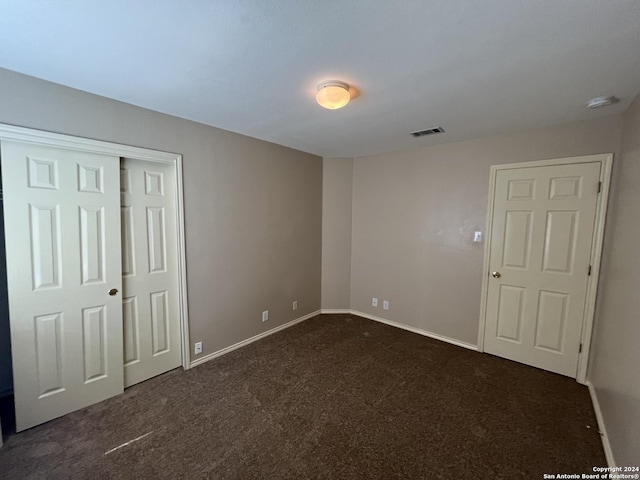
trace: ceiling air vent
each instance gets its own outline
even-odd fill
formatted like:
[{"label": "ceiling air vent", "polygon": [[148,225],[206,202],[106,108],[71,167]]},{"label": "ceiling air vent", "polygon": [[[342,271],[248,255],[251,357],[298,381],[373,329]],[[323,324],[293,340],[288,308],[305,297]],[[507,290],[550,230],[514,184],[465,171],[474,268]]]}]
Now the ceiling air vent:
[{"label": "ceiling air vent", "polygon": [[444,132],[444,129],[441,127],[437,127],[435,128],[431,128],[419,131],[413,132],[410,134],[414,137],[421,137],[425,136]]}]

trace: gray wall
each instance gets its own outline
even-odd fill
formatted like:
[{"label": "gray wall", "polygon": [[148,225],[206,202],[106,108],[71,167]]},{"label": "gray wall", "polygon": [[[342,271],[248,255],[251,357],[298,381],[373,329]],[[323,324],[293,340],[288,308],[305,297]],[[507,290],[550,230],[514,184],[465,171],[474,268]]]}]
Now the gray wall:
[{"label": "gray wall", "polygon": [[[204,341],[204,355],[219,350],[320,308],[322,201],[322,158],[277,145],[144,109],[0,69],[0,122],[38,129],[183,154],[188,295],[191,342]],[[270,309],[269,322],[261,322],[261,312]],[[291,305],[297,299],[300,308],[294,312]],[[5,363],[7,353],[3,351],[1,363]]]},{"label": "gray wall", "polygon": [[353,159],[347,158],[325,158],[323,162],[323,218],[322,241],[322,300],[321,304],[323,309],[349,309],[350,301],[351,261],[352,203]]},{"label": "gray wall", "polygon": [[[489,165],[497,164],[613,152],[618,151],[623,116],[617,115],[598,120],[576,123],[479,140],[439,145],[410,151],[358,158],[353,161],[353,214],[351,290],[350,308],[470,344],[477,345],[484,245],[472,243],[474,229],[484,231],[489,183]],[[382,310],[382,299],[390,300],[390,310]],[[378,297],[380,302],[377,308],[371,306],[371,297]]]},{"label": "gray wall", "polygon": [[595,388],[617,466],[638,465],[640,458],[640,96],[625,114],[620,154],[614,159],[614,169],[607,222],[596,314],[596,320],[589,377]]}]

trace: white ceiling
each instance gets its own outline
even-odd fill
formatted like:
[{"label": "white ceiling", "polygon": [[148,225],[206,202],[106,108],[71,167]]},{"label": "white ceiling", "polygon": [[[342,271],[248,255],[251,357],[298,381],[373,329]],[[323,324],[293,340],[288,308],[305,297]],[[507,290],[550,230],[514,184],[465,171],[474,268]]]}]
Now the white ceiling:
[{"label": "white ceiling", "polygon": [[[640,89],[640,0],[437,0],[57,0],[2,0],[0,7],[0,66],[72,87],[325,156],[359,156],[589,119],[624,111]],[[315,103],[316,84],[329,79],[339,79],[356,86],[361,95],[340,111],[324,110]],[[616,105],[602,110],[586,110],[585,103],[591,97],[614,94],[622,100]],[[416,139],[408,134],[413,131],[441,125],[447,133]]]}]

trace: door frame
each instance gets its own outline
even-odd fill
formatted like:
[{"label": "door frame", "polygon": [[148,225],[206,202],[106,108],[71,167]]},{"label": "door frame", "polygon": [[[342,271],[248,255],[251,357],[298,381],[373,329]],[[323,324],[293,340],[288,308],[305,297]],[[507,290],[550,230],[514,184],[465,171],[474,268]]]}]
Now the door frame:
[{"label": "door frame", "polygon": [[482,286],[478,341],[478,351],[484,352],[484,343],[487,307],[487,298],[489,286],[489,259],[491,248],[495,190],[497,173],[502,170],[589,163],[601,163],[600,177],[601,187],[597,202],[594,230],[592,238],[590,264],[592,269],[587,281],[587,286],[581,336],[582,349],[578,357],[576,380],[582,384],[586,384],[586,379],[592,334],[601,258],[613,159],[613,153],[593,155],[495,165],[490,166],[490,181],[487,213]]},{"label": "door frame", "polygon": [[4,124],[0,123],[0,141],[8,140],[26,143],[115,156],[164,164],[172,165],[175,170],[176,198],[177,253],[178,261],[178,294],[181,337],[181,355],[182,367],[186,370],[190,368],[189,328],[188,315],[187,292],[186,259],[184,216],[183,181],[182,172],[182,155],[178,154],[90,139]]}]

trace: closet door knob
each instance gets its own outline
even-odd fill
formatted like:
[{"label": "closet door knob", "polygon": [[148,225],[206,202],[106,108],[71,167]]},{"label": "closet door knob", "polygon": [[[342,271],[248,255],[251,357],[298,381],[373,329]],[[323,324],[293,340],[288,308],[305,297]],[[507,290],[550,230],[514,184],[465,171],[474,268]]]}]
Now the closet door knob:
[{"label": "closet door knob", "polygon": [[492,276],[495,278],[500,278],[501,276],[500,272],[499,272],[495,271],[497,272],[492,272]]},{"label": "closet door knob", "polygon": [[114,296],[118,294],[118,289],[114,288],[113,288],[108,291],[108,292],[110,296]]}]

